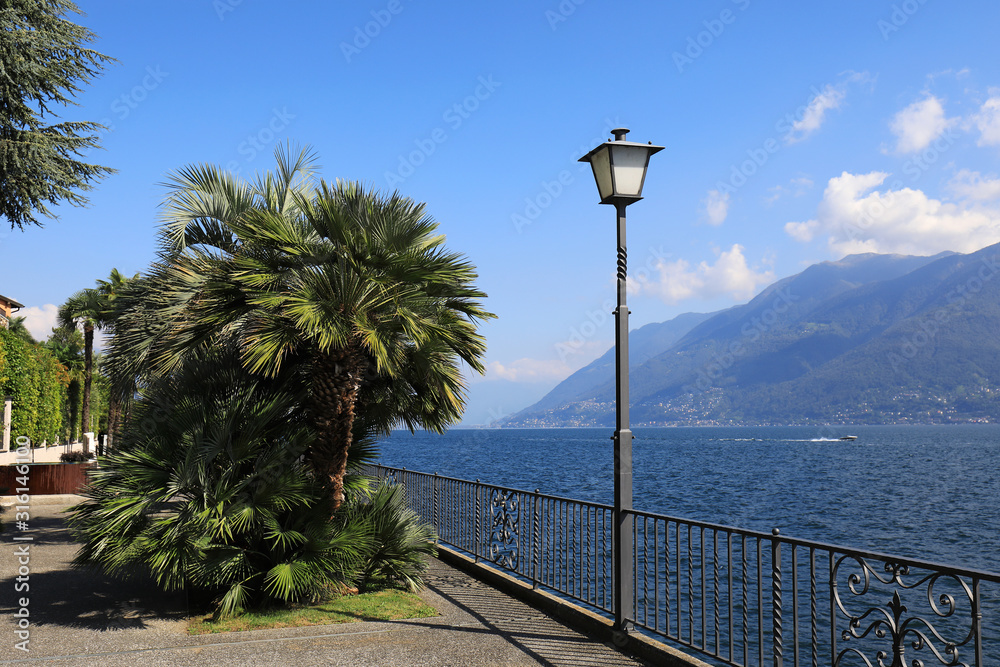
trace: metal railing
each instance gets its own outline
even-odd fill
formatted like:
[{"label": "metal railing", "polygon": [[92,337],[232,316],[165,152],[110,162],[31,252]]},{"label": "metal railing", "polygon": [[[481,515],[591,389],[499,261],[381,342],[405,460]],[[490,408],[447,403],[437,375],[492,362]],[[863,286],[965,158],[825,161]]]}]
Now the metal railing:
[{"label": "metal railing", "polygon": [[[771,534],[632,510],[634,573],[633,625],[654,636],[699,652],[724,665],[902,666],[907,665],[1000,665],[1000,575],[781,536],[776,529]],[[612,583],[612,506],[384,466],[364,466],[363,473],[402,484],[411,507],[434,526],[442,542],[597,611],[612,615],[615,607]]]}]

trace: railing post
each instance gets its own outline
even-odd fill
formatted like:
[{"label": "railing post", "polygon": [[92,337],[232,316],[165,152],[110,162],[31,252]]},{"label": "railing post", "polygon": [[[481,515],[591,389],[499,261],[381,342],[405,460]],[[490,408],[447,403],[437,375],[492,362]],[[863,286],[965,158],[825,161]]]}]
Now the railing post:
[{"label": "railing post", "polygon": [[3,421],[2,426],[3,430],[2,437],[2,451],[5,452],[9,451],[11,430],[12,408],[13,396],[5,396],[3,400],[4,405],[3,410]]},{"label": "railing post", "polygon": [[771,546],[772,556],[772,633],[773,663],[774,667],[781,667],[783,663],[782,610],[782,584],[781,561],[781,546],[778,536],[780,531],[775,527],[772,531],[773,537]]},{"label": "railing post", "polygon": [[980,590],[980,579],[977,577],[973,577],[972,584],[972,619],[974,638],[974,649],[975,665],[979,666],[984,664],[983,659],[982,636],[982,620]]},{"label": "railing post", "polygon": [[830,642],[831,648],[830,665],[837,665],[837,615],[836,602],[838,594],[838,587],[835,575],[835,556],[832,550],[829,553],[829,564],[828,568],[829,576],[830,598]]}]

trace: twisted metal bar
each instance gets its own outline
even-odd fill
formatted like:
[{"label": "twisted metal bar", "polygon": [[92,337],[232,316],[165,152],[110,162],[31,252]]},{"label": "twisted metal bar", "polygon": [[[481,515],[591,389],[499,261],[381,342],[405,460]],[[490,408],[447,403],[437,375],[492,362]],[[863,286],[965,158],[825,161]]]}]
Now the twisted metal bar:
[{"label": "twisted metal bar", "polygon": [[[781,545],[779,539],[774,539],[771,546],[772,550],[772,646],[774,663],[775,667],[780,667],[783,661],[782,610],[782,583],[781,560]],[[772,533],[777,538],[779,531],[776,527]]]},{"label": "twisted metal bar", "polygon": [[[648,521],[642,520],[643,547],[642,580],[643,604],[643,623],[648,625],[649,597],[649,577],[648,573],[649,563],[649,550]],[[638,532],[638,522],[633,524],[636,532]],[[654,623],[656,610],[654,608]]]},{"label": "twisted metal bar", "polygon": [[676,611],[677,638],[682,640],[682,616],[683,612],[682,595],[682,590],[683,578],[681,564],[681,526],[679,522],[675,522],[675,558],[676,580]]},{"label": "twisted metal bar", "polygon": [[693,577],[694,579],[693,564],[692,525],[688,523],[687,538],[687,552],[688,574],[688,616],[689,640],[693,645],[694,641],[694,600]]},{"label": "twisted metal bar", "polygon": [[791,558],[792,586],[791,585],[792,597],[792,607],[791,611],[792,619],[792,656],[793,664],[797,667],[799,663],[800,653],[799,637],[800,639],[799,614],[799,549],[798,545],[792,545]]},{"label": "twisted metal bar", "polygon": [[713,533],[713,600],[714,622],[715,648],[715,654],[719,655],[721,649],[720,634],[720,591],[718,543],[718,537],[719,533],[716,529]]},{"label": "twisted metal bar", "polygon": [[818,667],[819,663],[818,652],[819,641],[818,628],[817,587],[817,580],[815,558],[815,549],[810,547],[809,554],[810,578],[810,595],[811,655],[813,667]]},{"label": "twisted metal bar", "polygon": [[627,249],[619,246],[617,249],[617,277],[619,281],[626,281],[627,277]]},{"label": "twisted metal bar", "polygon": [[670,560],[670,525],[669,521],[664,521],[664,564],[665,568],[664,579],[665,619],[665,635],[670,637],[671,619],[670,612],[671,600],[670,581],[671,577]]},{"label": "twisted metal bar", "polygon": [[535,489],[535,493],[532,497],[532,525],[531,529],[532,539],[531,549],[532,569],[532,584],[533,588],[537,588],[539,584],[539,553],[541,550],[540,537],[540,527],[541,519],[539,511],[539,499],[538,497],[539,489]]},{"label": "twisted metal bar", "polygon": [[748,643],[749,631],[749,606],[748,602],[749,592],[748,586],[749,572],[749,565],[746,553],[746,537],[744,534],[741,538],[742,579],[742,612],[743,664],[748,664],[748,659],[749,647]]},{"label": "twisted metal bar", "polygon": [[659,631],[659,573],[659,520],[654,520],[653,528],[654,554],[654,584],[653,588],[654,592],[654,631],[657,632]]},{"label": "twisted metal bar", "polygon": [[729,652],[729,662],[734,662],[735,644],[733,631],[734,615],[732,605],[734,593],[733,580],[733,533],[726,530],[726,547],[727,591],[727,633]]},{"label": "twisted metal bar", "polygon": [[707,633],[707,612],[706,577],[707,571],[706,562],[705,527],[701,527],[700,532],[700,557],[701,587],[699,592],[702,603],[701,607],[702,633],[701,647],[706,650],[708,646]]},{"label": "twisted metal bar", "polygon": [[439,520],[439,479],[437,473],[434,473],[434,476],[432,484],[432,522],[436,530],[440,532],[441,528]]},{"label": "twisted metal bar", "polygon": [[483,539],[482,504],[482,487],[478,478],[474,484],[475,500],[475,558],[477,563],[481,557],[483,550],[482,545]]}]

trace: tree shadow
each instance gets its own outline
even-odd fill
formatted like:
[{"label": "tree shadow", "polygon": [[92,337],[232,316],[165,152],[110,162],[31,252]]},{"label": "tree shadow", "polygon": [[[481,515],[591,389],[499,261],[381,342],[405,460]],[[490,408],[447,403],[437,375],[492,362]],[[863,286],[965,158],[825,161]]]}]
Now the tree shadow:
[{"label": "tree shadow", "polygon": [[[516,600],[466,573],[449,567],[426,576],[426,587],[451,605],[469,615],[479,626],[448,625],[450,631],[497,636],[539,664],[548,667],[610,667],[624,664],[647,665],[642,659],[628,657],[605,644],[574,630],[529,604]],[[441,628],[441,624],[419,619],[393,621],[401,625]]]},{"label": "tree shadow", "polygon": [[[17,624],[17,613],[22,598],[26,598],[32,626],[55,625],[89,630],[138,629],[146,628],[151,620],[180,620],[187,616],[188,607],[185,592],[163,592],[148,574],[137,571],[127,572],[119,576],[111,576],[95,568],[80,568],[70,565],[80,545],[73,540],[64,516],[55,513],[35,514],[30,519],[28,531],[18,532],[12,511],[5,516],[5,531],[0,535],[6,556],[3,568],[5,576],[0,582],[0,590],[13,592],[0,598],[0,615],[13,624]],[[18,548],[28,545],[28,577],[18,575]],[[31,541],[15,541],[14,537],[31,537]]]}]

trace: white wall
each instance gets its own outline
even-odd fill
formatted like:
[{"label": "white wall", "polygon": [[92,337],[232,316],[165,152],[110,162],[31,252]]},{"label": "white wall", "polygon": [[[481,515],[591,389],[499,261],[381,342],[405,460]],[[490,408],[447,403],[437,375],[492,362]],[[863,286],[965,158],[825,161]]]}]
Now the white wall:
[{"label": "white wall", "polygon": [[[39,463],[60,462],[60,457],[63,452],[83,451],[83,443],[73,443],[64,445],[57,445],[49,447],[33,448],[30,451],[30,461]],[[0,465],[7,465],[16,463],[18,458],[15,451],[0,453]]]}]

